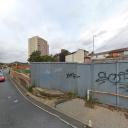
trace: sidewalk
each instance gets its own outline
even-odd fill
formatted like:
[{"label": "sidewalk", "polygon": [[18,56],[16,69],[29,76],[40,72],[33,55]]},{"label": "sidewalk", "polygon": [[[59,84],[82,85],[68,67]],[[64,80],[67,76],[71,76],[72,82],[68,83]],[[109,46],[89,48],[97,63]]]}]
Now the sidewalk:
[{"label": "sidewalk", "polygon": [[[85,101],[81,99],[78,98],[67,101],[59,104],[55,106],[55,102],[59,99],[54,97],[58,96],[57,97],[59,96],[59,94],[62,99],[64,94],[58,91],[43,89],[37,88],[38,92],[43,91],[43,93],[45,96],[46,97],[41,97],[39,94],[39,93],[34,92],[35,94],[28,93],[26,89],[22,88],[24,87],[20,85],[17,86],[21,88],[19,89],[25,94],[23,95],[27,95],[30,100],[34,102],[40,106],[53,113],[55,113],[66,120],[69,121],[73,122],[73,124],[81,126],[83,128],[83,125],[89,123],[89,120],[91,120],[93,128],[127,128],[128,126],[128,111],[126,112],[119,111],[115,110],[111,110],[107,108],[96,105],[95,106],[94,108],[90,108],[86,106],[85,105]],[[54,98],[49,98],[53,95]],[[73,118],[74,120],[70,119]],[[66,114],[67,116],[67,117],[65,116]],[[82,124],[80,123],[81,121],[82,123]],[[72,118],[69,118],[70,117]]]},{"label": "sidewalk", "polygon": [[38,97],[29,93],[29,96],[36,100],[37,101],[41,103],[45,104],[62,113],[83,123],[84,124],[89,124],[89,120],[91,120],[93,128],[127,128],[128,124],[128,111],[126,112],[119,111],[112,109],[111,110],[107,108],[96,105],[95,106],[94,108],[90,108],[86,106],[85,105],[85,101],[81,99],[77,98],[67,101],[66,101],[55,106],[55,102],[59,99],[54,97],[55,96],[62,96],[63,98],[64,93],[62,93],[59,91],[43,89],[37,88],[38,91],[39,89],[42,93],[42,91],[49,96],[50,95],[52,96],[53,94],[53,98],[51,99],[45,97],[45,98]]},{"label": "sidewalk", "polygon": [[74,118],[86,124],[88,124],[89,120],[91,120],[94,128],[128,128],[128,110],[127,112],[123,112],[115,110],[110,110],[106,108],[100,106],[96,106],[96,104],[94,108],[85,107],[85,103],[84,100],[77,98],[78,99],[73,99],[73,100],[62,103],[56,106],[57,110],[64,113],[69,116]]}]

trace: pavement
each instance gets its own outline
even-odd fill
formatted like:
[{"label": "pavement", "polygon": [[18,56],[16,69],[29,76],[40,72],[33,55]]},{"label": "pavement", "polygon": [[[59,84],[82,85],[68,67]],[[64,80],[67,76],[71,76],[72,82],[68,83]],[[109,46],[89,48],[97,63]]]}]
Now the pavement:
[{"label": "pavement", "polygon": [[106,108],[101,106],[95,105],[94,108],[87,107],[84,100],[78,98],[70,101],[65,102],[57,105],[56,108],[61,112],[66,114],[71,117],[75,118],[80,121],[86,124],[87,124],[91,121],[92,126],[95,128],[128,128],[128,110],[123,112],[124,111],[119,111],[111,108],[111,109]]},{"label": "pavement", "polygon": [[[42,109],[29,102],[24,98],[14,86],[11,81],[10,81],[7,77],[5,82],[0,82],[0,128],[71,128],[73,127],[64,120],[61,119],[64,119],[59,117],[61,116],[56,116],[50,112]],[[46,107],[48,111],[49,108],[47,106],[40,104],[43,106],[41,107]],[[66,115],[65,118],[68,118],[67,120],[70,120]],[[76,123],[74,120],[74,124]]]}]

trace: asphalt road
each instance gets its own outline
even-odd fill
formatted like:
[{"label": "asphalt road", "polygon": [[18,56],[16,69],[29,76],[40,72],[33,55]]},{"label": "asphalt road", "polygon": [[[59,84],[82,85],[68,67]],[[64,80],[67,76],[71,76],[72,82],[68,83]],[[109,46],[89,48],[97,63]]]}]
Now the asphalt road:
[{"label": "asphalt road", "polygon": [[70,128],[72,127],[68,125],[63,122],[57,118],[47,113],[36,107],[30,103],[26,100],[25,101],[24,97],[19,94],[19,93],[9,80],[8,81],[7,77],[5,82],[0,82],[0,128]]}]

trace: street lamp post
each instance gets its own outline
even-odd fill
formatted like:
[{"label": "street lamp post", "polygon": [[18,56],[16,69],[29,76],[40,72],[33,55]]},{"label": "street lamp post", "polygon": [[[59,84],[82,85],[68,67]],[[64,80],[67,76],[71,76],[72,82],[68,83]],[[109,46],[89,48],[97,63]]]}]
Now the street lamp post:
[{"label": "street lamp post", "polygon": [[93,35],[93,55],[94,53],[94,41],[95,35]]},{"label": "street lamp post", "polygon": [[94,55],[95,49],[95,39],[96,35],[93,35],[93,51],[92,51]]},{"label": "street lamp post", "polygon": [[93,33],[93,55],[95,51],[95,47],[94,49],[95,45],[94,42],[95,44],[95,37],[97,37],[105,33],[106,33],[106,31],[103,31],[99,32],[99,33],[94,35]]}]

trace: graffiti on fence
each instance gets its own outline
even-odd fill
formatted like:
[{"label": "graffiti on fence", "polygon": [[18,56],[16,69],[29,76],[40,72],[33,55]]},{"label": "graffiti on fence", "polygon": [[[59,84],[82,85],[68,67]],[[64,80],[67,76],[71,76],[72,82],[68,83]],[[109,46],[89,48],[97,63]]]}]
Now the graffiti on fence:
[{"label": "graffiti on fence", "polygon": [[128,69],[127,69],[123,72],[119,72],[118,74],[116,73],[112,73],[108,74],[105,72],[99,72],[98,75],[98,79],[95,81],[98,82],[100,84],[102,84],[108,81],[111,83],[115,84],[120,83],[125,83],[126,81],[127,79],[128,81]]},{"label": "graffiti on fence", "polygon": [[66,76],[66,78],[71,78],[75,79],[80,77],[80,76],[74,73],[67,73]]}]

